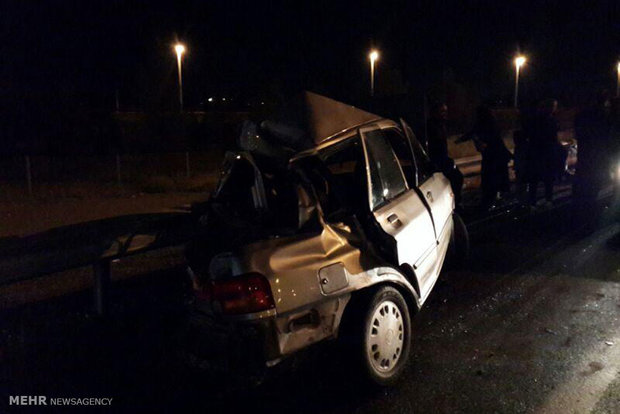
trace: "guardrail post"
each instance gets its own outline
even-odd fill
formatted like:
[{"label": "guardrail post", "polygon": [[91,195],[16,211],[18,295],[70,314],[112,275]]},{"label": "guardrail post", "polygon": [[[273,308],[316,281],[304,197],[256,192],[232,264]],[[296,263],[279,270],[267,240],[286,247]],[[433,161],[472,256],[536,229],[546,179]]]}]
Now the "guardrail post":
[{"label": "guardrail post", "polygon": [[117,183],[119,186],[122,185],[121,168],[121,159],[120,154],[117,153],[116,156],[116,173]]},{"label": "guardrail post", "polygon": [[94,264],[93,265],[94,286],[93,289],[93,311],[99,316],[103,316],[107,309],[108,296],[111,278],[110,275],[110,260],[103,260]]},{"label": "guardrail post", "polygon": [[190,164],[190,156],[188,151],[186,151],[185,154],[185,160],[186,172],[186,176],[188,179],[191,175]]}]

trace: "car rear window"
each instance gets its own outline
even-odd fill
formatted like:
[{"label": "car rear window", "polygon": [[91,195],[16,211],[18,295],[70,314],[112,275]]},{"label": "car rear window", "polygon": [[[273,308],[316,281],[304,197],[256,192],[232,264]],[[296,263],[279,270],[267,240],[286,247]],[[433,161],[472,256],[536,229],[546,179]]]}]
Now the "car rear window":
[{"label": "car rear window", "polygon": [[224,177],[221,181],[213,199],[214,206],[221,214],[233,219],[239,224],[247,223],[258,224],[276,229],[296,229],[298,225],[298,200],[295,183],[289,173],[281,171],[270,173],[260,171],[245,158],[236,158],[229,161],[224,170]]}]

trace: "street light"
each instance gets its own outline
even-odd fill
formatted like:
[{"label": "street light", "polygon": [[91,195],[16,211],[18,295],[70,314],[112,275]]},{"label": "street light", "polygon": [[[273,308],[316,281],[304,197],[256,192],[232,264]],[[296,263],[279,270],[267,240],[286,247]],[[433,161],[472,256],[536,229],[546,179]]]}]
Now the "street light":
[{"label": "street light", "polygon": [[517,56],[514,60],[514,62],[516,69],[515,85],[514,102],[515,109],[518,105],[518,92],[519,80],[520,68],[525,64],[526,60],[527,59],[523,56]]},{"label": "street light", "polygon": [[183,111],[183,102],[182,79],[182,56],[186,50],[184,45],[178,42],[174,47],[177,57],[178,73],[179,95],[179,100],[180,110]]},{"label": "street light", "polygon": [[374,96],[374,79],[375,61],[379,59],[379,54],[377,50],[371,50],[370,55],[369,53],[370,65],[371,76],[370,85],[370,92],[371,96]]},{"label": "street light", "polygon": [[620,62],[618,62],[617,67],[617,85],[616,96],[619,97],[620,97]]}]

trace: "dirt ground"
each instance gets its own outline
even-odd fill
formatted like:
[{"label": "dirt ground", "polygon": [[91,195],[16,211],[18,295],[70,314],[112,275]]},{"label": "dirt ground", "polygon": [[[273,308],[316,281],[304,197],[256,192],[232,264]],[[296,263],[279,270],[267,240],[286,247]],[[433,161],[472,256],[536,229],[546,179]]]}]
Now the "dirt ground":
[{"label": "dirt ground", "polygon": [[56,198],[4,200],[0,201],[0,238],[15,236],[19,237],[43,231],[62,226],[100,219],[132,214],[157,213],[175,211],[186,208],[193,203],[204,200],[208,197],[206,192],[176,192],[172,193],[157,193],[153,194],[141,193],[117,194],[109,196],[105,194],[82,197],[64,197]]}]

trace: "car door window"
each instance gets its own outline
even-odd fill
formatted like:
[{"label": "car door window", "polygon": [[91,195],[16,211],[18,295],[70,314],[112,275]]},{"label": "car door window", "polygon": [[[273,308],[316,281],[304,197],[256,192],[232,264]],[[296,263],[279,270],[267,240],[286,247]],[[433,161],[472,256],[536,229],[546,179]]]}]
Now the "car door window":
[{"label": "car door window", "polygon": [[409,126],[401,120],[401,123],[405,129],[405,132],[411,144],[411,148],[413,152],[415,159],[416,170],[419,186],[433,175],[436,169],[425,150]]},{"label": "car door window", "polygon": [[364,140],[366,147],[370,176],[370,206],[373,211],[404,192],[408,189],[403,173],[399,164],[395,153],[388,141],[382,130],[376,129],[363,132]]},{"label": "car door window", "polygon": [[416,186],[416,167],[411,148],[405,137],[396,129],[390,128],[382,130],[395,153],[402,170],[407,182],[409,188],[412,188]]},{"label": "car door window", "polygon": [[418,140],[414,136],[413,148],[415,159],[416,159],[417,171],[419,183],[423,183],[425,181],[433,175],[436,169],[426,152]]}]

